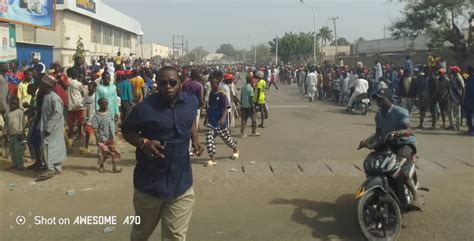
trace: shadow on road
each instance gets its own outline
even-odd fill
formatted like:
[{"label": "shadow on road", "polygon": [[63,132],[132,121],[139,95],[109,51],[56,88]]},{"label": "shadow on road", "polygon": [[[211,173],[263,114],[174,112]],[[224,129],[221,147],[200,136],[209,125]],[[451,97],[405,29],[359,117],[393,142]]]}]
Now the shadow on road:
[{"label": "shadow on road", "polygon": [[[8,160],[4,159],[0,159],[0,173],[4,172],[7,173],[7,172],[15,174],[21,176],[31,178],[37,178],[37,176],[42,172],[38,172],[30,170],[21,170],[23,171],[14,170],[8,171],[4,169],[9,168],[7,167],[11,166],[11,162]],[[4,175],[2,174],[0,174],[0,175]]]},{"label": "shadow on road", "polygon": [[350,240],[364,240],[363,236],[360,233],[355,214],[355,207],[356,201],[353,194],[346,194],[339,197],[334,203],[324,202],[302,199],[275,199],[269,203],[271,204],[278,205],[292,205],[295,207],[291,218],[294,222],[308,226],[313,230],[312,234],[314,238],[322,240],[347,239]]},{"label": "shadow on road", "polygon": [[471,138],[467,133],[460,131],[452,131],[440,129],[435,129],[426,128],[422,129],[414,129],[414,133],[421,136],[421,135],[425,135],[429,136],[434,135],[440,136],[445,135],[458,136],[467,138]]}]

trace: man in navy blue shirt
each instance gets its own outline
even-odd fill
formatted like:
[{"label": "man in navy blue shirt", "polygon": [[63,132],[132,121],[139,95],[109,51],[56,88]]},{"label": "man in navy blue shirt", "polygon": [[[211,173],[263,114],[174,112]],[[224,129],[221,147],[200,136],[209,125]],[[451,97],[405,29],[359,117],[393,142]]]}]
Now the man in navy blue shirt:
[{"label": "man in navy blue shirt", "polygon": [[192,139],[192,145],[195,154],[199,155],[203,152],[203,148],[198,139],[195,119],[199,103],[197,98],[193,95],[182,91],[182,84],[175,69],[171,67],[164,67],[157,74],[156,78],[159,88],[159,92],[146,98],[144,102],[135,107],[125,120],[123,126],[123,134],[126,141],[137,147],[136,152],[137,164],[134,171],[134,206],[136,215],[141,217],[141,222],[132,226],[131,241],[142,240],[148,239],[161,219],[162,240],[185,240],[188,227],[194,205],[194,197],[191,165],[189,157],[189,140]]},{"label": "man in navy blue shirt", "polygon": [[474,68],[473,66],[469,66],[467,70],[469,77],[466,81],[465,84],[465,95],[463,107],[466,115],[468,129],[468,133],[470,136],[474,136],[474,129],[473,125],[474,113]]}]

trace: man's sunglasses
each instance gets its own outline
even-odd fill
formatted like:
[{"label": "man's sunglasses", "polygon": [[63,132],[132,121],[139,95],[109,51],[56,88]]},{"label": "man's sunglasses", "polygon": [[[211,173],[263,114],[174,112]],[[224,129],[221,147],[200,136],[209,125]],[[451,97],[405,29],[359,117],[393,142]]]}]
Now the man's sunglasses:
[{"label": "man's sunglasses", "polygon": [[168,85],[172,87],[174,87],[178,84],[178,80],[175,80],[171,79],[173,80],[163,81],[165,80],[161,80],[157,83],[162,87],[167,87]]}]

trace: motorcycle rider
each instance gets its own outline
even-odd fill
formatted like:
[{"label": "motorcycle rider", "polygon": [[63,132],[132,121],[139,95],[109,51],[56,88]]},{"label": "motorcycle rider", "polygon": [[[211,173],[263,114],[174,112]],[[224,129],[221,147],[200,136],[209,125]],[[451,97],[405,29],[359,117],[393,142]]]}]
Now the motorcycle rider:
[{"label": "motorcycle rider", "polygon": [[[413,205],[421,209],[422,201],[419,197],[417,190],[410,178],[410,163],[414,161],[413,157],[416,153],[416,139],[414,135],[403,135],[408,132],[410,128],[410,116],[407,109],[393,104],[386,90],[382,89],[373,94],[372,98],[376,100],[380,109],[377,113],[375,118],[376,128],[376,136],[386,137],[388,133],[396,131],[401,136],[390,141],[390,146],[392,150],[397,156],[397,160],[401,165],[402,170],[401,171],[405,178],[405,184],[413,195],[414,200]],[[360,144],[361,147],[367,145],[366,140],[362,140]]]},{"label": "motorcycle rider", "polygon": [[349,84],[349,88],[354,88],[354,91],[351,96],[349,100],[348,105],[346,111],[351,111],[353,107],[354,106],[352,106],[355,99],[360,95],[368,92],[369,86],[369,84],[367,80],[362,78],[359,78],[356,74],[357,78],[354,82],[353,82]]}]

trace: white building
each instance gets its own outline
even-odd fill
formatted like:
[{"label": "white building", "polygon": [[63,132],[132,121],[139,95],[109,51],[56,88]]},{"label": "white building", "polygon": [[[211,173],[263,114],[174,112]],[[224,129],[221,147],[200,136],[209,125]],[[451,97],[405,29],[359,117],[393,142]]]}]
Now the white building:
[{"label": "white building", "polygon": [[[159,56],[161,58],[169,58],[172,54],[172,49],[169,47],[162,45],[154,43],[145,43],[147,44],[143,44],[143,53],[142,57],[146,59],[148,59]],[[141,51],[140,49],[140,53],[141,55]]]},{"label": "white building", "polygon": [[[334,57],[336,54],[336,46],[323,46],[322,49],[323,55],[326,57]],[[339,56],[350,55],[350,46],[338,46],[337,49],[337,55]]]},{"label": "white building", "polygon": [[17,42],[34,45],[48,45],[53,46],[53,59],[65,66],[71,66],[73,63],[73,56],[75,52],[77,40],[81,37],[86,51],[86,61],[90,62],[91,58],[99,56],[116,56],[117,52],[121,52],[122,56],[139,55],[139,50],[136,46],[140,46],[138,40],[143,34],[140,23],[136,20],[118,11],[107,5],[100,0],[57,0],[55,19],[55,30],[36,29],[31,27],[17,25]]},{"label": "white building", "polygon": [[216,53],[211,53],[207,55],[203,58],[204,63],[205,62],[216,62],[222,60],[225,56],[224,54]]}]

